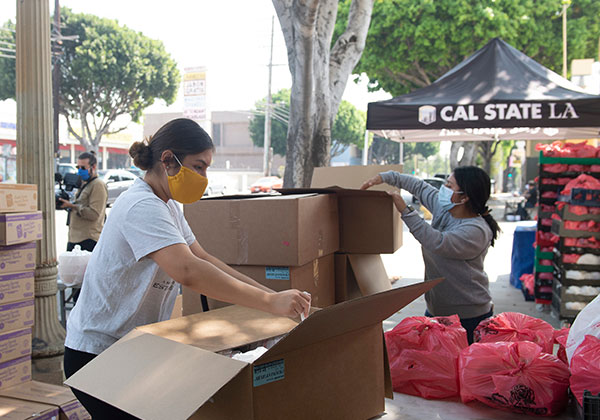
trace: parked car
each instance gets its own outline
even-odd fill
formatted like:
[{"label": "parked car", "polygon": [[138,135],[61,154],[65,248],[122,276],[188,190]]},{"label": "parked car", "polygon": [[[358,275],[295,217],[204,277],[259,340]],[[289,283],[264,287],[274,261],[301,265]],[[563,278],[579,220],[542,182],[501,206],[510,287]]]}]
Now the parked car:
[{"label": "parked car", "polygon": [[138,176],[128,170],[120,169],[111,169],[107,170],[98,170],[98,177],[106,183],[108,191],[108,195],[107,206],[112,205],[120,194],[128,189],[134,182],[137,177]]},{"label": "parked car", "polygon": [[204,196],[223,195],[227,194],[226,193],[226,185],[218,181],[214,181],[210,176],[209,178],[209,182],[207,187],[204,193]]},{"label": "parked car", "polygon": [[56,172],[60,174],[63,179],[66,173],[78,173],[78,170],[75,164],[65,163],[59,163]]},{"label": "parked car", "polygon": [[251,193],[266,192],[270,192],[275,189],[283,187],[283,180],[276,176],[270,176],[264,177],[259,179],[250,186]]},{"label": "parked car", "polygon": [[[434,177],[432,178],[425,178],[422,180],[438,189],[439,190],[443,184],[444,185],[447,181],[445,179],[441,178]],[[412,198],[412,202],[415,203],[419,203],[419,201],[414,195]]]},{"label": "parked car", "polygon": [[126,170],[132,173],[138,177],[141,178],[145,177],[146,171],[143,170],[134,166],[132,166],[126,169]]}]

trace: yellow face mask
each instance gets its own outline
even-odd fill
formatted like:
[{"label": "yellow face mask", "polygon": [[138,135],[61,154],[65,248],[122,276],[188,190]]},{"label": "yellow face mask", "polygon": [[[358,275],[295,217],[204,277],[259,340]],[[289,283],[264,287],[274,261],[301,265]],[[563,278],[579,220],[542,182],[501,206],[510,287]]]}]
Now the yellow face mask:
[{"label": "yellow face mask", "polygon": [[194,171],[188,168],[183,166],[177,157],[173,155],[181,167],[177,175],[171,176],[167,174],[169,189],[173,199],[183,204],[191,204],[201,199],[208,185],[208,179]]}]

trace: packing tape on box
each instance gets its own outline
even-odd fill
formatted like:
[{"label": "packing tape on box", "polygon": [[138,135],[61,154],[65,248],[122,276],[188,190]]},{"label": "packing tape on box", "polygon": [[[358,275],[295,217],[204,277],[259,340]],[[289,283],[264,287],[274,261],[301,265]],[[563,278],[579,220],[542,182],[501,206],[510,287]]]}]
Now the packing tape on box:
[{"label": "packing tape on box", "polygon": [[318,235],[318,247],[317,245],[318,251],[318,256],[319,258],[323,256],[324,254],[323,247],[324,249],[324,238],[323,231],[321,230],[319,230]]},{"label": "packing tape on box", "polygon": [[242,228],[240,213],[240,201],[235,200],[230,203],[229,226],[236,231],[236,236],[237,255],[236,262],[237,265],[246,265],[248,261],[248,234],[246,230]]}]

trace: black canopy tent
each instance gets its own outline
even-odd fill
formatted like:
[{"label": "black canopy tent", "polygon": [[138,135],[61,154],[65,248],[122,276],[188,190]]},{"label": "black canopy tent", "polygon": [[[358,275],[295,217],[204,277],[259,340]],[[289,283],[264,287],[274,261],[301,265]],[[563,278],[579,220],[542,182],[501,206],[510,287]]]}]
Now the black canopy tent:
[{"label": "black canopy tent", "polygon": [[546,68],[500,39],[496,38],[428,86],[392,99],[368,104],[367,129],[391,140],[402,142],[450,140],[457,141],[486,140],[498,139],[519,140],[585,139],[600,137],[600,96],[585,93],[576,85]]}]

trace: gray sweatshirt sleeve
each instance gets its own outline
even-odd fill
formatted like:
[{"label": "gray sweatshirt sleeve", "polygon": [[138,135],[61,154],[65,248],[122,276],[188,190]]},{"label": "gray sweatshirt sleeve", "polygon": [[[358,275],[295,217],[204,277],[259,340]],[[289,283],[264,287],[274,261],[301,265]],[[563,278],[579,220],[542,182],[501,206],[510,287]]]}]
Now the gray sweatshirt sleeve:
[{"label": "gray sweatshirt sleeve", "polygon": [[458,226],[450,231],[442,232],[434,228],[422,219],[417,212],[411,212],[402,218],[411,233],[421,244],[426,249],[433,253],[446,258],[466,260],[472,259],[478,257],[482,251],[486,249],[488,244],[488,234],[479,226],[475,224],[465,224]]},{"label": "gray sweatshirt sleeve", "polygon": [[433,213],[437,209],[438,199],[438,190],[434,187],[420,179],[409,175],[401,174],[395,171],[390,171],[386,172],[380,173],[383,181],[388,184],[405,190],[417,197],[423,206]]}]

